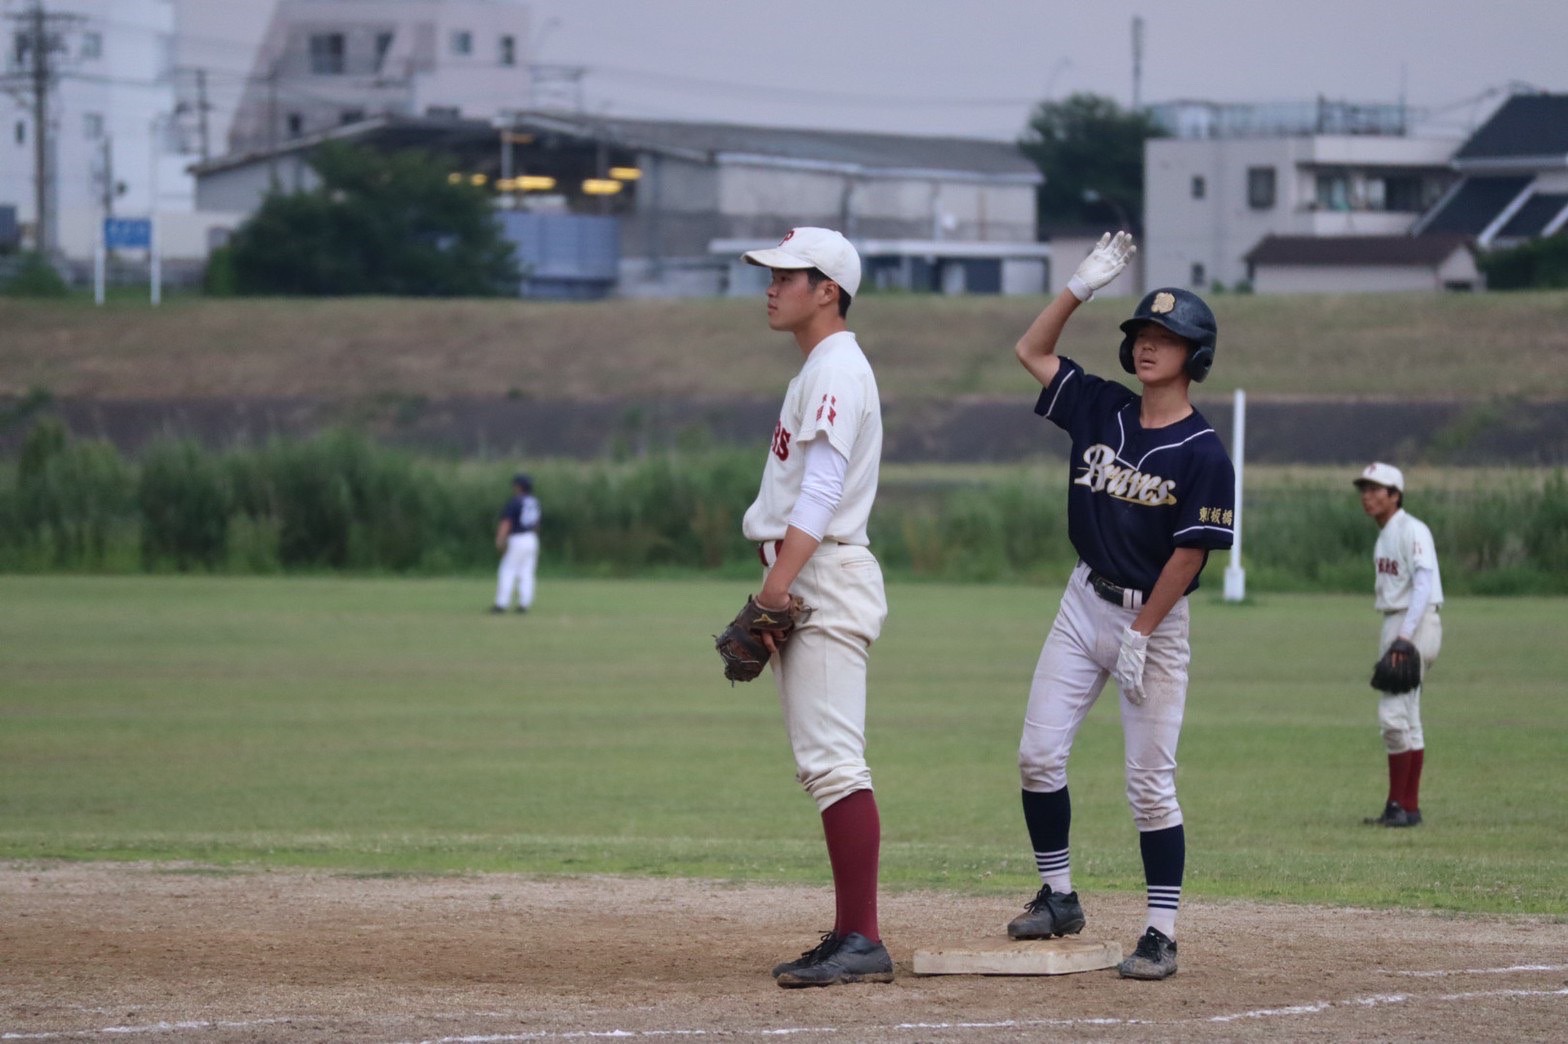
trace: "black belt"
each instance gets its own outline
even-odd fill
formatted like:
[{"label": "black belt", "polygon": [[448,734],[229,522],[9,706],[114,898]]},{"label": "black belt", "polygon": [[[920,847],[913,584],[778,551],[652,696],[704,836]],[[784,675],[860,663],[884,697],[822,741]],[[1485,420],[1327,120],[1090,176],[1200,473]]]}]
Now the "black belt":
[{"label": "black belt", "polygon": [[1121,586],[1092,570],[1088,572],[1087,581],[1098,597],[1114,605],[1128,609],[1140,609],[1147,599],[1147,595],[1142,591]]}]

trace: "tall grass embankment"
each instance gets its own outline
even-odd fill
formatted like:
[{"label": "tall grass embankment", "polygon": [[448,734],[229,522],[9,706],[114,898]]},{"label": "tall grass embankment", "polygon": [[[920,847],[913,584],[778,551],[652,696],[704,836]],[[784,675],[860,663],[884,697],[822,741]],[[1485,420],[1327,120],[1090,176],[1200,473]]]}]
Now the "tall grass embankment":
[{"label": "tall grass embankment", "polygon": [[[71,439],[57,423],[36,424],[16,461],[0,462],[0,571],[400,574],[431,575],[474,573],[494,568],[491,538],[512,470],[504,463],[423,458],[377,445],[363,436],[341,431],[310,440],[210,452],[189,441],[162,441],[132,459],[100,441]],[[756,555],[739,530],[741,517],[755,495],[759,462],[753,453],[712,449],[596,463],[542,462],[532,471],[545,509],[541,532],[544,571],[558,575],[639,577],[700,573],[751,576]],[[888,469],[872,524],[872,545],[890,573],[903,578],[969,582],[1056,582],[1074,562],[1066,528],[1063,466],[1022,465],[960,470]],[[1427,475],[1408,495],[1408,508],[1433,528],[1449,594],[1568,594],[1568,479],[1562,471],[1484,470]],[[1361,591],[1370,589],[1369,560],[1375,533],[1345,475],[1304,469],[1251,469],[1243,513],[1244,564],[1255,589],[1289,591]]]}]

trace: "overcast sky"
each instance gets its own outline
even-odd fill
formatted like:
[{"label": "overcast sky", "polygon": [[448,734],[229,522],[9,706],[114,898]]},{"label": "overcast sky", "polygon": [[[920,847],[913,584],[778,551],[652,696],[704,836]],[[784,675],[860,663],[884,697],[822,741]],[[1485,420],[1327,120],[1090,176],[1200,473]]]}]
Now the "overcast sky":
[{"label": "overcast sky", "polygon": [[533,0],[536,62],[583,67],[582,97],[586,110],[615,115],[1015,139],[1037,101],[1083,90],[1111,96],[1125,106],[1134,100],[1133,20],[1142,17],[1141,99],[1145,104],[1187,98],[1227,102],[1334,100],[1407,104],[1433,112],[1443,132],[1462,135],[1488,114],[1511,82],[1568,93],[1568,0],[934,0]]}]

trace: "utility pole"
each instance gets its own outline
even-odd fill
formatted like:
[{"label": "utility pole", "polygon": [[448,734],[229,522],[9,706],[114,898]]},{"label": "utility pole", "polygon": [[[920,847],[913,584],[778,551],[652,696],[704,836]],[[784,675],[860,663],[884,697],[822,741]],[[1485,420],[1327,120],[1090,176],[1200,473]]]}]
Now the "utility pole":
[{"label": "utility pole", "polygon": [[199,140],[199,152],[202,162],[210,160],[210,147],[208,114],[210,107],[208,99],[206,73],[205,68],[197,68],[196,73],[197,109]]},{"label": "utility pole", "polygon": [[69,27],[82,20],[78,15],[46,13],[42,0],[34,0],[28,10],[9,16],[17,26],[13,33],[18,63],[25,68],[6,85],[7,89],[30,109],[33,128],[34,203],[34,249],[44,256],[52,256],[55,244],[53,129],[50,122],[51,96],[59,76],[55,56],[65,50],[64,34]]},{"label": "utility pole", "polygon": [[1132,21],[1132,112],[1136,114],[1141,111],[1141,88],[1144,22],[1142,16],[1135,16]]}]

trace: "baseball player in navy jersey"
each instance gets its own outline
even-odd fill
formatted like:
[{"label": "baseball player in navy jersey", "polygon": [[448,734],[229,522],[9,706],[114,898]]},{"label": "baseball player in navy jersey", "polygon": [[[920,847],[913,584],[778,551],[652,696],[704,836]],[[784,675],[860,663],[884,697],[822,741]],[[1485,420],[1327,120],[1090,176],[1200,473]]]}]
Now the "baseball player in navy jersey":
[{"label": "baseball player in navy jersey", "polygon": [[[1413,644],[1420,658],[1422,679],[1440,652],[1442,637],[1440,612],[1444,599],[1438,562],[1430,528],[1403,509],[1404,477],[1398,467],[1375,461],[1355,479],[1365,513],[1377,523],[1380,531],[1374,548],[1375,607],[1383,616],[1379,650],[1381,657],[1398,638]],[[1401,694],[1381,693],[1379,700],[1379,723],[1388,759],[1389,791],[1382,814],[1365,820],[1366,824],[1390,827],[1412,827],[1420,824],[1419,789],[1424,759],[1424,738],[1420,709],[1421,686]]]},{"label": "baseball player in navy jersey", "polygon": [[1071,436],[1068,496],[1069,535],[1078,557],[1033,675],[1019,752],[1024,817],[1042,883],[1036,895],[1007,927],[1012,938],[1032,939],[1079,933],[1086,919],[1071,879],[1067,761],[1076,733],[1110,677],[1116,678],[1124,737],[1126,794],[1139,835],[1147,892],[1147,928],[1118,972],[1126,978],[1163,979],[1176,972],[1176,922],[1185,862],[1183,817],[1176,793],[1176,753],[1186,700],[1190,652],[1188,596],[1197,586],[1209,552],[1233,544],[1234,472],[1222,441],[1189,400],[1190,384],[1205,378],[1214,359],[1218,324],[1206,303],[1185,289],[1163,288],[1148,293],[1121,328],[1120,364],[1141,383],[1141,394],[1090,373],[1054,351],[1068,319],[1123,270],[1136,250],[1128,233],[1106,234],[1016,344],[1019,361],[1044,386],[1034,409]]},{"label": "baseball player in navy jersey", "polygon": [[893,981],[893,965],[879,934],[877,908],[880,820],[865,755],[866,685],[869,647],[879,634],[887,611],[880,565],[869,548],[867,526],[878,485],[882,430],[878,388],[870,365],[844,318],[862,277],[860,260],[853,246],[838,231],[798,226],[775,247],[746,252],[745,261],[772,270],[766,297],[769,328],[791,334],[805,361],[784,395],[756,499],[744,515],[742,527],[747,539],[757,544],[765,573],[755,601],[766,609],[783,609],[794,594],[814,610],[772,654],[771,665],[800,784],[815,801],[821,817],[834,882],[836,919],[817,946],[772,969],[779,986],[797,987]]},{"label": "baseball player in navy jersey", "polygon": [[515,593],[518,613],[526,613],[533,604],[536,569],[539,551],[538,529],[541,513],[539,501],[533,494],[533,483],[529,475],[517,474],[513,481],[513,494],[501,509],[495,539],[497,549],[502,555],[498,569],[497,592],[490,612],[498,614],[506,612]]}]

